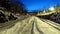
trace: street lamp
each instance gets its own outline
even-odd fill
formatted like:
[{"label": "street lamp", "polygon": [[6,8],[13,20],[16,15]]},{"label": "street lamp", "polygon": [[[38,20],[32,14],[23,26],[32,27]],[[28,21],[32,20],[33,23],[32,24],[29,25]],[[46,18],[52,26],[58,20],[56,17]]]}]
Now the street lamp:
[{"label": "street lamp", "polygon": [[54,7],[50,7],[49,9],[50,11],[54,11],[55,10]]}]

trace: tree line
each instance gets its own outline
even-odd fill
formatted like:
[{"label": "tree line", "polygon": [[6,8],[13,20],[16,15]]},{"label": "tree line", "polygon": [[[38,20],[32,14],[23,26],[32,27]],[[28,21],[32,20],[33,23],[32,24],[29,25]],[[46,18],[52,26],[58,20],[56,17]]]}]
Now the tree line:
[{"label": "tree line", "polygon": [[23,13],[27,13],[27,11],[23,3],[21,2],[17,2],[19,1],[12,2],[9,0],[0,0],[0,7],[4,7],[5,8],[9,11],[15,13],[21,13],[19,14]]},{"label": "tree line", "polygon": [[[16,17],[12,14],[12,13],[17,14],[18,13],[22,15],[28,14],[27,13],[27,11],[23,3],[16,1],[13,2],[9,0],[0,0],[0,23],[4,23],[11,20],[16,20],[18,18]],[[7,17],[4,12],[8,12],[6,13],[10,12],[11,14],[7,15],[9,16]]]}]

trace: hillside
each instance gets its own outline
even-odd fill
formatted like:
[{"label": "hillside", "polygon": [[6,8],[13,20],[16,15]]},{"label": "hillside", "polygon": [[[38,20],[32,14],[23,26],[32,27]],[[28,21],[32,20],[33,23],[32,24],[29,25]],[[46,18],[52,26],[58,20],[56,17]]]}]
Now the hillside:
[{"label": "hillside", "polygon": [[57,12],[49,12],[41,13],[38,17],[46,19],[48,19],[55,22],[60,23],[60,11],[55,11]]}]

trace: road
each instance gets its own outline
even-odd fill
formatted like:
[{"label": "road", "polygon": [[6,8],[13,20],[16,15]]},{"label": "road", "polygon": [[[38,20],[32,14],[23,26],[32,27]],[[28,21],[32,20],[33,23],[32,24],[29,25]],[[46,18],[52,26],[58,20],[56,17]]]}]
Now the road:
[{"label": "road", "polygon": [[40,34],[60,34],[60,24],[58,24],[54,22],[44,19],[40,19],[42,18],[38,19],[37,17],[36,22],[36,24],[38,28],[39,29],[40,29],[42,33]]},{"label": "road", "polygon": [[10,28],[0,32],[0,34],[60,34],[60,24],[58,24],[49,20],[44,19],[33,16],[29,16],[31,17],[28,17],[22,20],[21,19],[16,21],[16,23],[14,22],[12,23],[15,23],[14,26]]}]

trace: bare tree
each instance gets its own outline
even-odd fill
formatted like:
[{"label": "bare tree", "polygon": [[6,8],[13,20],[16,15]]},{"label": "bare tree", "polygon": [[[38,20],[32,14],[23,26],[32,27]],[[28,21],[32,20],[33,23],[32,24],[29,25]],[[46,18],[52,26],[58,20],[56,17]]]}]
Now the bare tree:
[{"label": "bare tree", "polygon": [[23,13],[27,13],[27,11],[23,3],[19,2],[11,2],[10,5],[10,10],[12,10],[12,12],[17,13],[21,13],[19,14]]},{"label": "bare tree", "polygon": [[1,2],[1,7],[3,7],[10,11],[10,12],[17,13],[27,13],[27,11],[23,3],[17,1],[11,2],[8,0],[1,0],[0,4]]}]

